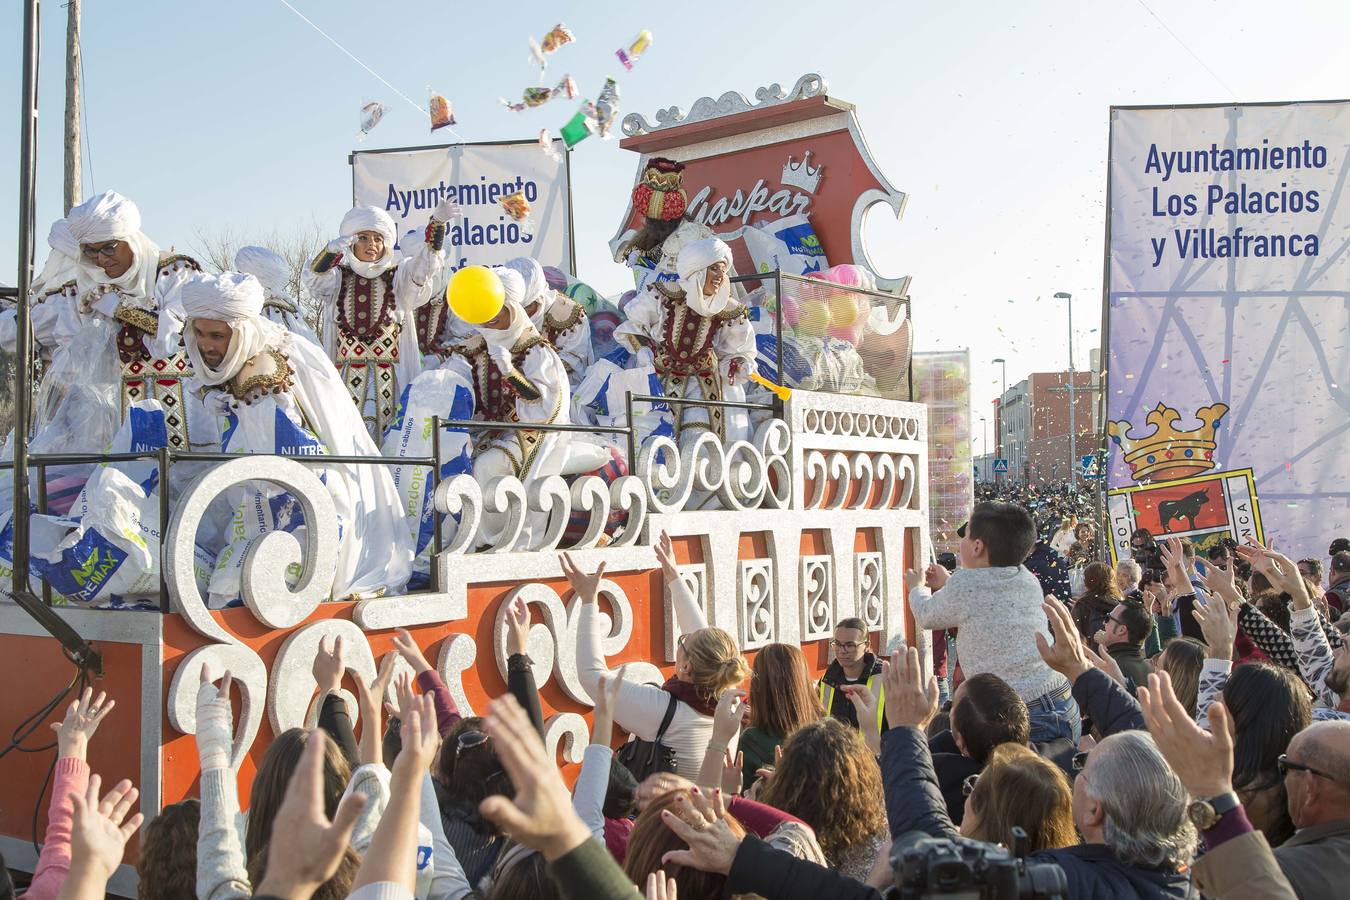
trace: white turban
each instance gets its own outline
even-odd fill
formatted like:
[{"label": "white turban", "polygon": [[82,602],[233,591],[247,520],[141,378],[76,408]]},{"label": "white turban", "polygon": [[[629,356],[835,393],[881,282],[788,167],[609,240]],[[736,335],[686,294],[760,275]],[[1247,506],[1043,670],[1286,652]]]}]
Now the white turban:
[{"label": "white turban", "polygon": [[70,232],[77,244],[88,244],[126,238],[141,231],[141,216],[134,202],[113,191],[108,191],[95,196],[72,208],[67,217]]},{"label": "white turban", "polygon": [[291,270],[285,260],[277,253],[267,248],[256,246],[245,246],[238,251],[234,259],[234,266],[236,271],[254,276],[262,285],[267,294],[281,298],[288,298],[290,294],[289,285]]},{"label": "white turban", "polygon": [[[686,304],[699,315],[710,316],[721,312],[729,305],[731,295],[730,270],[732,263],[732,254],[727,244],[716,238],[706,238],[688,244],[681,249],[677,261],[677,270],[680,285],[685,293]],[[705,298],[703,290],[708,268],[720,261],[726,264],[728,271],[722,280],[721,286],[713,296]]]},{"label": "white turban", "polygon": [[499,266],[491,268],[502,282],[505,294],[504,306],[511,310],[511,319],[503,330],[486,327],[486,323],[476,326],[489,346],[503,347],[510,351],[521,339],[534,330],[530,317],[525,313],[522,302],[525,292],[525,282],[518,271]]},{"label": "white turban", "polygon": [[340,234],[344,237],[353,237],[361,231],[375,231],[383,237],[387,247],[392,248],[396,237],[396,228],[392,219],[386,211],[372,206],[358,206],[353,208],[343,217],[340,227]]},{"label": "white turban", "polygon": [[358,259],[353,251],[345,255],[343,264],[363,278],[377,278],[404,258],[394,247],[396,235],[396,227],[391,217],[384,210],[370,206],[358,206],[353,208],[343,217],[340,227],[340,233],[343,238],[353,238],[361,232],[370,231],[380,234],[384,241],[384,255],[371,263]]},{"label": "white turban", "polygon": [[542,266],[537,260],[527,257],[517,257],[510,260],[505,264],[507,268],[519,274],[524,282],[523,305],[528,306],[545,298],[549,290],[547,281]]},{"label": "white turban", "polygon": [[[195,378],[209,387],[221,384],[236,376],[243,365],[268,346],[280,346],[285,334],[284,329],[261,316],[265,296],[262,286],[253,275],[225,271],[219,276],[201,274],[185,280],[177,291],[185,321],[184,336],[187,353],[192,362]],[[231,327],[232,335],[228,349],[219,367],[213,369],[205,363],[197,346],[193,321],[198,318],[225,322]]]},{"label": "white turban", "polygon": [[133,262],[118,278],[109,278],[101,267],[76,255],[77,264],[76,278],[80,294],[96,294],[111,287],[127,298],[148,306],[154,300],[154,284],[158,273],[159,249],[141,231],[141,216],[134,202],[113,191],[108,191],[90,198],[72,209],[66,218],[71,237],[78,245],[98,243],[114,240],[125,240],[132,250]]},{"label": "white turban", "polygon": [[81,253],[80,245],[71,234],[67,220],[63,218],[55,221],[49,230],[48,243],[51,250],[41,272],[31,283],[31,291],[33,295],[44,294],[57,289],[75,277]]}]

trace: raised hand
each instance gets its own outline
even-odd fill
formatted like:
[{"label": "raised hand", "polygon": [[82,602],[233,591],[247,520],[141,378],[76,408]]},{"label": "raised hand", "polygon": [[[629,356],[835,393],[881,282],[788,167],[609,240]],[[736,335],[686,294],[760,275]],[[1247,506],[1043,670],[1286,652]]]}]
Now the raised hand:
[{"label": "raised hand", "polygon": [[1097,653],[1090,647],[1084,647],[1085,654],[1095,667],[1100,669],[1115,681],[1122,686],[1126,686],[1126,679],[1118,664],[1109,653]]},{"label": "raised hand", "polygon": [[649,874],[646,883],[645,900],[677,900],[677,886],[674,878],[667,878],[663,870],[658,870]]},{"label": "raised hand", "polygon": [[743,752],[738,751],[733,759],[729,748],[725,749],[720,783],[722,791],[730,796],[740,794],[743,782],[744,757]]},{"label": "raised hand", "polygon": [[749,694],[744,690],[735,687],[724,690],[721,694],[713,716],[713,729],[710,744],[714,747],[726,747],[737,733],[741,723],[741,706]]},{"label": "raised hand", "polygon": [[352,830],[367,799],[357,792],[343,797],[331,822],[326,815],[322,790],[323,776],[324,734],[317,730],[310,735],[273,822],[272,842],[268,855],[267,869],[255,894],[283,897],[308,897],[335,873],[349,843]]},{"label": "raised hand", "polygon": [[1234,768],[1234,742],[1231,730],[1231,717],[1223,703],[1217,701],[1210,705],[1207,713],[1211,731],[1206,732],[1195,723],[1175,696],[1168,672],[1150,674],[1149,685],[1138,689],[1137,696],[1145,722],[1161,753],[1193,797],[1202,798],[1214,797],[1232,791],[1232,776]]},{"label": "raised hand", "polygon": [[85,759],[89,740],[93,737],[100,723],[115,706],[115,700],[107,699],[103,690],[93,697],[91,687],[85,687],[79,699],[71,702],[61,723],[52,723],[51,728],[57,733],[58,757]]},{"label": "raised hand", "polygon": [[741,840],[732,833],[726,823],[726,814],[720,791],[714,792],[711,801],[696,791],[688,795],[680,795],[661,814],[663,823],[688,844],[689,849],[669,851],[662,856],[662,865],[680,865],[709,872],[725,874],[729,873]]},{"label": "raised hand", "polygon": [[399,674],[394,680],[394,687],[396,700],[395,704],[385,704],[387,710],[391,716],[398,718],[400,722],[404,721],[406,716],[414,707],[416,696],[412,678],[405,672]]},{"label": "raised hand", "polygon": [[357,672],[353,672],[357,688],[358,707],[361,726],[360,753],[362,763],[369,764],[382,762],[382,747],[381,742],[383,729],[382,708],[386,691],[392,677],[397,657],[393,654],[386,654],[381,663],[376,677],[368,686]]},{"label": "raised hand", "polygon": [[1197,605],[1193,611],[1194,618],[1201,627],[1208,648],[1207,657],[1231,661],[1238,627],[1238,608],[1216,603],[1203,606]]},{"label": "raised hand", "polygon": [[904,579],[905,587],[907,593],[920,585],[924,583],[924,575],[918,571],[913,569],[909,569],[905,571]]},{"label": "raised hand", "polygon": [[561,560],[563,571],[576,594],[583,604],[597,602],[599,586],[604,577],[606,562],[601,562],[594,574],[585,574],[578,568],[569,553],[562,553]]},{"label": "raised hand", "polygon": [[1042,607],[1048,618],[1054,639],[1054,645],[1050,644],[1041,632],[1037,632],[1034,636],[1038,651],[1045,662],[1054,670],[1061,673],[1072,683],[1084,672],[1093,667],[1092,662],[1087,658],[1086,653],[1067,607],[1052,595],[1047,595]]},{"label": "raised hand", "polygon": [[418,675],[428,671],[432,671],[433,667],[427,659],[420,648],[406,629],[398,628],[393,639],[394,646],[400,655]]},{"label": "raised hand", "polygon": [[925,583],[929,589],[935,592],[943,588],[947,582],[950,576],[946,568],[936,562],[929,564],[925,571]]},{"label": "raised hand", "polygon": [[627,666],[625,664],[614,674],[601,677],[598,695],[594,699],[594,726],[592,730],[592,743],[608,745],[612,741],[613,717]]},{"label": "raised hand", "polygon": [[346,669],[344,658],[344,645],[342,636],[322,638],[312,664],[312,673],[321,696],[338,690]]},{"label": "raised hand", "polygon": [[233,744],[233,727],[230,695],[232,676],[228,670],[223,674],[219,688],[215,686],[207,665],[201,668],[196,707],[196,726],[195,739],[198,749],[200,766],[203,771],[230,767]]},{"label": "raised hand", "polygon": [[506,615],[507,634],[506,645],[508,657],[518,654],[526,653],[528,646],[528,636],[531,622],[528,606],[522,597],[516,597],[507,608]]},{"label": "raised hand", "polygon": [[853,704],[864,738],[874,755],[880,755],[880,737],[877,718],[878,699],[866,685],[843,685],[842,689]]},{"label": "raised hand", "polygon": [[1213,595],[1220,597],[1230,606],[1240,605],[1243,598],[1235,586],[1233,569],[1212,566],[1200,577],[1206,588]]},{"label": "raised hand", "polygon": [[541,852],[548,861],[554,861],[589,839],[591,833],[574,811],[568,789],[528,717],[513,697],[507,695],[491,701],[486,726],[501,764],[516,789],[512,800],[500,795],[489,796],[478,806],[482,814],[517,841]]},{"label": "raised hand", "polygon": [[936,677],[930,676],[924,685],[917,649],[910,646],[903,654],[898,650],[892,654],[889,663],[883,664],[885,711],[890,728],[909,726],[924,729],[937,713],[939,693]]},{"label": "raised hand", "polygon": [[668,533],[663,530],[660,534],[654,548],[666,581],[670,581],[679,577],[671,539]]},{"label": "raised hand", "polygon": [[122,861],[126,844],[142,823],[144,815],[137,813],[128,819],[127,815],[139,794],[129,780],[122,780],[100,800],[101,777],[95,774],[90,777],[85,793],[71,795],[74,814],[71,841],[72,863],[68,878],[85,887],[86,891],[75,896],[102,896],[102,890],[87,891],[100,881],[105,884]]},{"label": "raised hand", "polygon": [[1189,584],[1189,579],[1184,552],[1180,539],[1176,538],[1169,538],[1168,540],[1158,543],[1159,552],[1166,568],[1172,572],[1174,583],[1179,591],[1183,585]]}]

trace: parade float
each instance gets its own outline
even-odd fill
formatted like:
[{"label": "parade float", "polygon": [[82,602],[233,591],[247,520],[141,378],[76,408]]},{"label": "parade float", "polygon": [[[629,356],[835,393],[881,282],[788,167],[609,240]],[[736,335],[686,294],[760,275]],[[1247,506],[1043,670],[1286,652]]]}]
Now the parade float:
[{"label": "parade float", "polygon": [[[38,578],[14,577],[15,591],[0,598],[0,678],[5,682],[3,722],[42,734],[59,709],[41,704],[66,685],[88,680],[117,701],[117,711],[89,756],[106,783],[129,777],[139,788],[146,817],[196,791],[195,700],[201,669],[233,672],[237,707],[233,754],[245,798],[257,762],[275,733],[313,721],[315,684],[310,665],[320,641],[342,635],[352,670],[369,679],[392,648],[393,629],[406,627],[436,666],[465,716],[483,712],[488,698],[505,693],[505,610],[518,597],[532,612],[529,651],[545,709],[546,744],[567,764],[578,763],[587,741],[590,701],[575,672],[577,604],[562,573],[558,550],[568,549],[583,570],[607,565],[601,603],[610,618],[603,652],[633,680],[659,683],[671,672],[679,636],[652,545],[663,530],[672,536],[681,571],[712,623],[734,635],[747,655],[772,641],[800,644],[817,672],[826,666],[834,623],[854,615],[866,622],[876,649],[898,637],[923,647],[906,614],[904,569],[924,564],[929,540],[929,423],[926,407],[909,399],[911,333],[906,279],[877,278],[866,256],[862,232],[868,209],[882,203],[898,216],[905,203],[869,154],[853,106],[828,96],[823,78],[808,74],[787,91],[776,85],[758,90],[753,101],[735,92],[658,112],[655,125],[638,115],[625,119],[622,146],[639,154],[635,182],[653,153],[684,161],[692,218],[734,242],[740,296],[753,308],[764,383],[744,404],[754,424],[751,439],[723,445],[710,432],[678,443],[660,435],[642,444],[617,427],[616,439],[627,446],[627,473],[616,480],[546,478],[527,486],[509,475],[481,484],[465,473],[441,478],[443,422],[437,420],[428,457],[325,459],[355,465],[422,466],[431,482],[434,522],[427,590],[354,601],[327,601],[336,563],[337,521],[329,495],[312,470],[316,457],[128,452],[99,462],[150,464],[165,485],[184,464],[205,469],[170,501],[167,490],[148,529],[160,576],[157,612],[82,608]],[[248,546],[241,569],[242,607],[209,609],[200,579],[195,536],[211,502],[236,485],[262,479],[287,491],[308,524],[301,535],[271,531]],[[0,757],[0,849],[10,867],[31,870],[45,819],[50,754],[8,753]],[[19,452],[30,474],[34,509],[46,513],[49,468],[92,460]],[[515,537],[530,514],[546,516],[550,526],[532,550],[515,549]],[[12,570],[28,572],[28,534],[13,542]],[[134,871],[125,864],[111,883],[116,892],[134,895]],[[484,541],[480,526],[485,513],[507,523],[494,541]],[[106,561],[93,558],[81,578],[98,581]],[[621,218],[616,245],[638,214],[629,208]]]}]

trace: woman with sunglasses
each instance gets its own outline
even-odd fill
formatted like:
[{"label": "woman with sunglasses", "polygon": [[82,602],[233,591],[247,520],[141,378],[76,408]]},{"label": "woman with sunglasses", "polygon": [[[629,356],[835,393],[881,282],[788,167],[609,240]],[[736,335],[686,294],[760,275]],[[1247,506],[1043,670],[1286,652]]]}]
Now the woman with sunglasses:
[{"label": "woman with sunglasses", "polygon": [[[697,779],[713,732],[713,715],[721,693],[743,682],[751,672],[731,635],[721,628],[711,627],[676,567],[671,539],[663,531],[656,547],[665,585],[669,588],[679,629],[674,675],[661,686],[624,681],[614,706],[614,723],[643,740],[655,741],[673,697],[676,707],[661,742],[675,752],[675,771],[686,778]],[[577,630],[577,673],[582,686],[592,698],[599,693],[602,679],[614,674],[604,659],[598,596],[605,569],[603,563],[593,575],[581,572],[568,554],[562,554],[563,569],[581,602]],[[732,735],[727,748],[734,759],[736,751],[736,735]]]}]

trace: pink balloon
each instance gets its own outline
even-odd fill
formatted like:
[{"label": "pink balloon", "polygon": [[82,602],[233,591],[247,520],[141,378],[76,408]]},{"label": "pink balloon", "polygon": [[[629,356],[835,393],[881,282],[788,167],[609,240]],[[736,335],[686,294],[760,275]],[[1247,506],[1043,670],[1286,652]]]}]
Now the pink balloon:
[{"label": "pink balloon", "polygon": [[827,329],[827,333],[830,337],[846,341],[851,344],[858,345],[861,340],[863,331],[863,326],[857,323],[846,326],[832,326]]},{"label": "pink balloon", "polygon": [[799,302],[795,298],[788,296],[784,296],[782,302],[782,309],[785,323],[790,327],[795,328],[800,320],[801,312],[801,307]]}]

